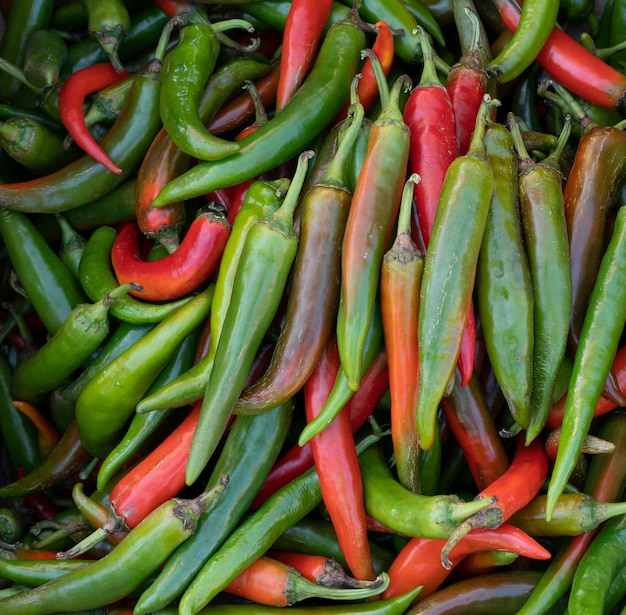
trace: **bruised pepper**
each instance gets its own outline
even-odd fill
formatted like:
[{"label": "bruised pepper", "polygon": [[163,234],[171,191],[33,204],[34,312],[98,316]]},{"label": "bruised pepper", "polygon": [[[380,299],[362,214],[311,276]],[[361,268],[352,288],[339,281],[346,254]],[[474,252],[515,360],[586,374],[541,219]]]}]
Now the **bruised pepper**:
[{"label": "bruised pepper", "polygon": [[473,137],[467,154],[458,158],[450,165],[444,179],[425,262],[421,290],[418,337],[420,352],[420,387],[416,412],[417,425],[422,447],[427,450],[434,444],[437,425],[437,409],[450,384],[460,350],[461,341],[471,302],[478,257],[494,187],[493,173],[485,155],[483,141],[487,117],[494,102],[486,95],[480,108]]}]

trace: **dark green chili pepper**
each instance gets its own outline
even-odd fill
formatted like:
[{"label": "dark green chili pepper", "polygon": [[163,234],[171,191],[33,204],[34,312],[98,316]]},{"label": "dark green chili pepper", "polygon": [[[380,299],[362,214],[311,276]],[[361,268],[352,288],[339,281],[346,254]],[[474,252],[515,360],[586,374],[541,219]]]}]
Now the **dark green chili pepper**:
[{"label": "dark green chili pepper", "polygon": [[293,227],[293,212],[298,202],[304,180],[311,151],[306,151],[299,156],[298,166],[283,203],[274,213],[256,222],[247,233],[234,280],[232,293],[216,349],[214,362],[206,387],[198,422],[191,444],[187,466],[186,478],[187,484],[192,484],[203,470],[220,440],[237,400],[245,385],[254,357],[278,310],[297,249],[298,239]]},{"label": "dark green chili pepper", "polygon": [[[118,285],[111,263],[111,250],[118,233],[111,227],[102,226],[95,230],[87,241],[84,249],[79,268],[79,274],[80,282],[86,294],[94,301],[99,300]],[[111,315],[122,321],[138,324],[143,323],[156,323],[161,321],[179,307],[189,301],[188,297],[165,303],[155,303],[145,302],[130,296],[125,296],[119,298],[110,308]]]},{"label": "dark green chili pepper", "polygon": [[0,353],[0,432],[11,468],[13,477],[21,467],[28,473],[34,469],[40,462],[40,456],[37,430],[30,420],[12,404],[14,398],[11,390],[12,368],[5,353]]},{"label": "dark green chili pepper", "polygon": [[[152,438],[159,428],[163,426],[171,416],[171,410],[166,408],[155,412],[133,415],[126,432],[122,439],[103,461],[97,474],[97,490],[103,490],[109,481],[119,471],[139,453],[143,450],[147,442]],[[155,390],[163,386],[191,367],[200,334],[199,327],[187,336],[156,378],[148,391]]]},{"label": "dark green chili pepper", "polygon": [[0,206],[8,209],[36,213],[49,213],[68,210],[85,204],[104,195],[125,181],[136,168],[160,127],[158,108],[160,85],[159,73],[160,61],[154,60],[145,72],[137,76],[126,108],[101,142],[107,153],[123,170],[122,174],[113,173],[88,156],[84,156],[49,175],[29,181],[0,185]]},{"label": "dark green chili pepper", "polygon": [[147,614],[166,606],[179,597],[205,563],[220,547],[241,520],[278,455],[286,437],[291,421],[293,404],[291,400],[270,411],[256,416],[241,416],[236,418],[225,440],[225,444],[208,481],[210,485],[218,475],[229,475],[229,487],[212,508],[201,515],[196,534],[173,552],[163,569],[152,584],[140,596],[135,607],[135,615]]},{"label": "dark green chili pepper", "polygon": [[[6,22],[2,38],[0,42],[0,57],[14,65],[19,67],[23,65],[27,45],[31,34],[39,30],[47,29],[52,12],[54,2],[50,0],[25,0],[12,6]],[[0,71],[0,100],[11,103],[16,102],[16,96],[21,88],[21,84],[4,71]]]},{"label": "dark green chili pepper", "polygon": [[62,576],[39,587],[0,601],[0,606],[5,614],[35,615],[74,609],[96,608],[110,604],[126,596],[145,582],[164,562],[173,550],[194,533],[200,513],[215,500],[227,485],[227,477],[222,477],[219,483],[193,500],[170,499],[151,513],[135,528],[109,554],[85,567]]},{"label": "dark green chili pepper", "polygon": [[64,147],[64,139],[56,132],[33,118],[17,117],[5,121],[0,124],[0,145],[10,156],[37,177],[52,173],[80,158],[82,153],[75,145]]},{"label": "dark green chili pepper", "polygon": [[81,392],[76,403],[76,417],[82,443],[96,457],[105,458],[116,445],[139,400],[144,396],[149,387],[183,339],[208,316],[214,289],[212,284],[169,315],[139,341],[121,354],[92,378]]},{"label": "dark green chili pepper", "polygon": [[520,203],[524,242],[531,273],[534,301],[533,383],[531,397],[531,410],[525,439],[529,444],[543,429],[551,405],[556,378],[566,350],[571,308],[571,275],[569,265],[569,251],[563,201],[562,176],[558,163],[558,158],[569,137],[569,122],[565,127],[559,138],[557,147],[550,156],[540,163],[535,163],[530,157],[520,139],[519,128],[513,117],[509,114],[510,126],[519,159],[519,181]]},{"label": "dark green chili pepper", "polygon": [[600,396],[618,346],[626,317],[626,273],[623,262],[626,238],[626,207],[622,206],[618,211],[611,238],[602,259],[581,332],[567,396],[557,454],[548,489],[548,501],[546,515],[549,520],[554,506],[575,465],[582,446],[583,439],[589,430],[593,416],[593,410]]},{"label": "dark green chili pepper", "polygon": [[452,379],[460,350],[462,336],[471,303],[478,257],[494,187],[493,173],[485,155],[483,141],[487,115],[494,103],[487,95],[480,107],[473,136],[467,154],[459,157],[451,164],[445,176],[437,208],[434,226],[426,254],[421,289],[418,337],[420,352],[420,386],[416,411],[416,419],[422,448],[429,449],[433,444],[437,427],[437,408]]},{"label": "dark green chili pepper", "polygon": [[23,536],[25,529],[25,521],[19,513],[19,511],[13,508],[0,508],[0,541],[6,544],[16,543]]},{"label": "dark green chili pepper", "polygon": [[[182,151],[195,158],[208,161],[219,160],[240,151],[241,143],[217,137],[209,132],[198,111],[200,99],[207,80],[215,68],[220,50],[220,44],[216,34],[216,28],[221,24],[191,23],[181,29],[178,43],[165,59],[162,71],[163,84],[160,101],[160,112],[164,127],[172,140]],[[233,26],[240,22],[233,21]],[[225,21],[222,25],[232,22]]]},{"label": "dark green chili pepper", "polygon": [[130,16],[127,8],[121,0],[82,0],[87,17],[89,34],[94,37],[118,72],[123,72],[124,68],[121,63],[118,54],[119,45],[130,29]]},{"label": "dark green chili pepper", "polygon": [[0,103],[0,120],[6,120],[16,118],[31,118],[43,124],[58,134],[64,136],[67,131],[60,123],[46,114],[36,109],[28,109]]},{"label": "dark green chili pepper", "polygon": [[[180,615],[193,615],[204,606],[250,563],[267,550],[285,529],[311,512],[321,501],[321,490],[318,476],[315,467],[306,472],[278,491],[234,529],[216,552],[208,559],[181,596],[179,604]],[[377,434],[363,436],[356,446],[359,453],[381,437]]]},{"label": "dark green chili pepper", "polygon": [[84,116],[86,125],[90,127],[102,122],[102,123],[113,122],[120,114],[127,102],[134,80],[134,75],[130,75],[129,77],[113,84],[95,93],[91,96],[91,100],[89,108]]},{"label": "dark green chili pepper", "polygon": [[49,332],[53,334],[60,328],[74,308],[85,301],[85,295],[81,287],[34,225],[28,216],[20,212],[0,208],[0,232],[12,266],[33,307]]},{"label": "dark green chili pepper", "polygon": [[40,560],[16,559],[8,556],[0,556],[0,577],[29,587],[36,587],[74,570],[83,568],[90,563],[90,560]]},{"label": "dark green chili pepper", "polygon": [[218,161],[203,161],[165,186],[153,202],[153,206],[158,207],[197,196],[250,179],[275,168],[298,155],[323,131],[340,110],[347,99],[351,80],[359,69],[359,54],[365,43],[364,34],[353,21],[345,21],[332,26],[323,40],[314,65],[305,81],[284,109],[263,125],[242,139],[240,152]]},{"label": "dark green chili pepper", "polygon": [[533,352],[533,295],[529,267],[523,243],[519,205],[518,182],[518,162],[511,134],[503,124],[493,123],[487,126],[484,141],[487,158],[492,168],[495,180],[494,189],[479,256],[476,277],[477,301],[485,344],[489,359],[513,417],[520,426],[526,428],[530,419],[530,402],[532,386]]},{"label": "dark green chili pepper", "polygon": [[447,495],[426,496],[414,493],[402,486],[393,476],[385,460],[381,446],[371,446],[359,456],[359,463],[363,480],[365,506],[370,515],[391,529],[404,535],[428,538],[446,538],[466,519],[490,505],[480,500],[465,502],[455,496]]},{"label": "dark green chili pepper", "polygon": [[622,515],[611,519],[604,524],[589,546],[578,564],[573,579],[568,601],[568,613],[604,613],[604,606],[613,579],[626,564],[626,515]]},{"label": "dark green chili pepper", "polygon": [[59,33],[49,29],[43,29],[33,32],[29,38],[26,46],[23,67],[24,74],[29,81],[37,87],[45,88],[53,85],[59,80],[60,70],[68,55],[67,43]]},{"label": "dark green chili pepper", "polygon": [[48,341],[32,355],[18,365],[12,376],[12,390],[16,399],[33,402],[43,393],[50,391],[58,386],[84,364],[87,360],[99,347],[109,333],[109,308],[117,297],[128,292],[136,285],[124,284],[97,302],[79,304],[68,316],[63,324]]},{"label": "dark green chili pepper", "polygon": [[58,213],[54,215],[61,230],[61,242],[57,252],[61,260],[76,279],[80,279],[78,275],[80,262],[86,242],[86,239],[73,228],[62,214]]}]

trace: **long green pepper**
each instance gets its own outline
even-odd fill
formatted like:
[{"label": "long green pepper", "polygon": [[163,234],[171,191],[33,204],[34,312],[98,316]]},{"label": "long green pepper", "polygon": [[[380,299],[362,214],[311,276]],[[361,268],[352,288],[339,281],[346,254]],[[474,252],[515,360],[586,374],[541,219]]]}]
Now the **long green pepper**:
[{"label": "long green pepper", "polygon": [[468,153],[454,160],[446,173],[439,200],[433,229],[426,254],[421,289],[418,334],[420,353],[420,386],[416,411],[417,426],[422,448],[427,450],[434,444],[437,425],[437,412],[439,404],[451,383],[460,350],[462,334],[465,327],[473,292],[477,263],[494,187],[493,172],[485,154],[483,141],[488,113],[495,102],[486,96],[480,107]]},{"label": "long green pepper", "polygon": [[231,298],[220,335],[213,365],[203,399],[199,418],[190,448],[186,472],[186,482],[190,485],[197,479],[217,447],[237,400],[245,385],[257,351],[272,322],[280,304],[297,250],[298,240],[293,225],[293,212],[297,204],[306,173],[308,161],[313,152],[308,150],[300,155],[297,169],[281,207],[271,215],[259,221],[248,231],[235,276]]}]

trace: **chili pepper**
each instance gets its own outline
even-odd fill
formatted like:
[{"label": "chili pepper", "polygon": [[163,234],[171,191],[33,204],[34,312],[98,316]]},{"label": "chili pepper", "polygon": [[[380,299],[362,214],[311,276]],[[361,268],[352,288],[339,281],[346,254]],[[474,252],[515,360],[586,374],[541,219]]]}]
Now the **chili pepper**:
[{"label": "chili pepper", "polygon": [[471,473],[478,488],[484,489],[505,472],[509,465],[509,460],[494,420],[490,415],[483,396],[480,384],[476,376],[473,376],[468,385],[461,387],[455,386],[449,396],[443,398],[441,403],[446,421],[452,433],[464,452]]},{"label": "chili pepper", "polygon": [[291,420],[293,405],[291,401],[261,415],[246,417],[236,417],[227,435],[223,449],[209,479],[209,484],[220,474],[228,474],[230,478],[229,488],[213,507],[201,516],[198,529],[193,539],[175,550],[160,574],[141,595],[135,608],[137,613],[150,613],[165,606],[180,595],[203,565],[235,528],[244,514],[260,483],[267,474],[285,439]]},{"label": "chili pepper", "polygon": [[481,106],[468,153],[455,159],[448,168],[441,189],[433,229],[426,254],[421,289],[418,335],[420,354],[420,384],[416,417],[421,446],[428,451],[435,439],[437,408],[449,385],[459,355],[463,330],[466,325],[474,282],[479,252],[494,186],[493,172],[486,158],[483,142],[487,115],[494,102],[487,95]]},{"label": "chili pepper", "polygon": [[300,153],[317,136],[327,127],[328,123],[337,113],[348,96],[350,82],[358,70],[360,51],[364,44],[364,35],[353,21],[343,21],[330,27],[322,43],[314,65],[305,81],[284,110],[240,142],[241,148],[239,152],[222,160],[201,162],[163,188],[152,204],[157,207],[207,193],[220,188],[231,186],[276,168]]},{"label": "chili pepper", "polygon": [[75,278],[78,279],[78,273],[80,261],[86,242],[85,238],[73,228],[62,214],[56,213],[55,218],[61,233],[61,242],[58,251],[58,256]]},{"label": "chili pepper", "polygon": [[168,316],[138,342],[120,355],[92,378],[81,392],[76,403],[76,418],[82,442],[96,457],[105,458],[119,441],[120,433],[134,411],[135,407],[172,354],[185,337],[200,324],[209,313],[214,287],[211,285]]},{"label": "chili pepper", "polygon": [[108,335],[110,326],[108,312],[110,306],[118,296],[129,292],[132,284],[124,284],[95,303],[81,303],[74,309],[61,326],[47,342],[25,361],[21,362],[13,373],[12,387],[15,398],[32,402],[41,393],[50,391],[59,385],[82,365],[101,344]]},{"label": "chili pepper", "polygon": [[[84,122],[87,127],[92,127],[100,123],[110,124],[116,120],[127,103],[128,99],[134,80],[135,75],[129,75],[119,80],[98,90],[92,94],[89,106],[87,110],[84,114]],[[87,69],[83,68],[75,72],[80,72]]]},{"label": "chili pepper", "polygon": [[589,300],[589,306],[581,332],[563,416],[563,423],[556,460],[548,489],[547,519],[549,520],[557,498],[574,466],[581,447],[582,439],[589,429],[593,413],[612,362],[615,356],[623,324],[622,319],[626,320],[625,303],[621,293],[621,272],[620,258],[624,236],[624,219],[626,211],[619,208],[612,235],[601,262],[596,281]]},{"label": "chili pepper", "polygon": [[368,55],[377,74],[383,109],[371,127],[366,158],[353,195],[346,223],[341,252],[341,285],[336,327],[337,341],[342,367],[350,388],[356,391],[364,372],[362,363],[365,341],[380,279],[380,269],[398,213],[406,174],[409,151],[409,129],[403,120],[399,107],[399,97],[401,90],[411,81],[406,74],[398,78],[390,92],[386,86],[386,81],[376,58],[370,51]]},{"label": "chili pepper", "polygon": [[[293,227],[293,212],[298,201],[311,151],[307,150],[300,155],[296,172],[283,202],[276,212],[254,224],[246,235],[233,283],[232,293],[219,337],[212,369],[205,390],[198,424],[191,445],[187,467],[187,483],[192,484],[201,472],[213,453],[221,437],[227,422],[243,389],[255,355],[278,309],[297,249],[298,242]],[[250,292],[251,288],[255,289],[253,297]]]},{"label": "chili pepper", "polygon": [[[544,45],[534,58],[553,78],[570,91],[588,101],[606,108],[621,108],[624,103],[624,92],[626,88],[626,76],[595,56],[562,30],[555,27],[549,35]],[[508,30],[515,31],[520,19],[520,9],[510,0],[494,0],[495,5]]]},{"label": "chili pepper", "polygon": [[468,555],[455,567],[450,576],[451,583],[485,574],[496,572],[504,567],[508,567],[515,563],[519,558],[519,554],[503,551],[483,551]]},{"label": "chili pepper", "polygon": [[280,60],[280,70],[277,88],[276,107],[276,112],[280,112],[286,105],[295,92],[301,85],[314,62],[316,51],[333,4],[333,0],[325,0],[320,4],[314,7],[306,2],[292,2],[288,13],[283,32],[282,48]]},{"label": "chili pepper", "polygon": [[509,124],[520,162],[519,171],[519,195],[524,242],[528,258],[533,290],[533,380],[531,396],[531,409],[526,435],[527,443],[535,438],[543,428],[552,400],[552,396],[557,374],[566,350],[568,323],[571,311],[572,282],[569,263],[567,234],[563,202],[562,177],[557,161],[569,135],[569,123],[565,124],[556,148],[550,156],[540,163],[532,162],[520,140],[519,128],[515,120],[509,115]]},{"label": "chili pepper", "polygon": [[[144,448],[146,444],[172,415],[171,409],[164,409],[146,414],[135,414],[132,418],[124,436],[114,449],[109,453],[100,466],[97,477],[97,488],[102,491],[109,481]],[[156,378],[150,387],[149,391],[162,386],[190,367],[192,363],[194,349],[200,333],[196,330],[186,337]]]},{"label": "chili pepper", "polygon": [[503,124],[491,123],[486,128],[484,141],[487,158],[493,170],[495,181],[494,189],[479,256],[476,277],[476,294],[481,319],[482,331],[488,356],[511,413],[517,424],[525,428],[529,425],[533,369],[533,292],[529,265],[523,241],[521,220],[519,211],[518,160],[511,134]]},{"label": "chili pepper", "polygon": [[[218,550],[208,559],[181,596],[179,604],[180,615],[185,615],[196,612],[204,606],[248,565],[267,550],[278,536],[288,527],[312,511],[322,501],[319,478],[315,470],[311,469],[272,496],[257,510],[240,523],[229,535]],[[379,438],[379,434],[369,434],[360,439],[357,445],[359,454],[368,446]],[[380,576],[385,577],[384,571]]]},{"label": "chili pepper", "polygon": [[29,37],[24,53],[23,71],[26,77],[33,85],[43,88],[53,86],[59,79],[60,69],[67,57],[68,53],[67,43],[59,33],[50,29],[35,30]]},{"label": "chili pepper", "polygon": [[196,159],[212,161],[222,159],[238,152],[241,144],[217,137],[207,130],[198,113],[198,102],[205,83],[215,67],[220,47],[216,32],[218,26],[225,28],[247,23],[239,21],[235,22],[226,21],[219,24],[189,23],[180,30],[179,42],[166,58],[163,69],[163,83],[160,106],[162,119],[164,128],[179,148]]},{"label": "chili pepper", "polygon": [[[36,31],[48,28],[48,24],[53,10],[53,3],[49,0],[32,0],[13,4],[5,24],[2,39],[0,43],[0,56],[7,61],[17,66],[23,66],[26,49],[30,35]],[[20,89],[20,83],[13,79],[3,71],[0,75],[0,98],[5,101],[14,102]]]},{"label": "chili pepper", "polygon": [[75,72],[65,80],[59,92],[58,106],[61,119],[69,134],[82,150],[114,173],[121,175],[122,171],[111,159],[95,140],[89,131],[85,122],[83,109],[85,97],[108,86],[128,78],[128,71],[119,72],[111,63],[101,63],[84,68]]},{"label": "chili pepper", "polygon": [[[387,353],[381,352],[376,357],[366,372],[359,389],[345,404],[345,409],[350,417],[353,435],[361,428],[367,419],[371,415],[380,399],[388,388],[389,382]],[[314,464],[310,441],[302,446],[295,444],[283,454],[271,470],[251,505],[251,509],[256,509],[272,494],[292,480],[313,466]]]},{"label": "chili pepper", "polygon": [[0,353],[0,388],[1,394],[0,430],[11,469],[15,473],[22,467],[27,473],[34,469],[39,463],[41,459],[38,443],[37,431],[34,426],[13,404],[13,396],[11,390],[11,382],[13,370],[5,353]]},{"label": "chili pepper", "polygon": [[14,117],[0,124],[0,143],[9,156],[29,171],[33,176],[41,176],[56,171],[64,166],[73,162],[82,154],[76,147],[65,148],[62,137],[42,123],[33,118],[19,117]]},{"label": "chili pepper", "polygon": [[[112,269],[111,260],[111,251],[117,237],[117,231],[111,227],[103,226],[95,229],[87,241],[79,268],[79,274],[80,282],[87,295],[94,301],[99,300],[114,288],[118,286],[118,282]],[[109,309],[111,315],[124,322],[140,324],[161,322],[165,318],[191,299],[187,297],[164,303],[156,303],[144,302],[127,295],[118,298]]]},{"label": "chili pepper", "polygon": [[500,53],[488,64],[487,69],[495,74],[499,82],[506,83],[513,80],[529,67],[538,55],[555,27],[559,10],[559,5],[543,0],[526,0],[522,6],[518,22],[515,27],[512,39]]},{"label": "chili pepper", "polygon": [[12,404],[35,425],[38,435],[38,444],[41,458],[45,459],[59,441],[60,437],[56,428],[41,411],[31,404],[25,401],[15,400]]},{"label": "chili pepper", "polygon": [[155,59],[144,73],[136,77],[128,104],[117,121],[100,143],[105,152],[124,170],[121,174],[112,173],[87,155],[49,175],[28,181],[0,185],[0,205],[6,209],[27,212],[50,213],[72,209],[102,196],[126,180],[143,156],[159,128],[158,105],[160,82],[157,75],[161,63]]},{"label": "chili pepper", "polygon": [[444,568],[448,562],[448,554],[461,537],[465,535],[474,528],[497,527],[508,520],[516,512],[525,506],[536,496],[548,474],[548,461],[543,444],[536,439],[526,446],[522,435],[517,435],[516,440],[516,445],[514,457],[507,471],[480,492],[477,497],[478,500],[487,497],[495,501],[491,506],[464,521],[451,535],[441,553],[441,560]]},{"label": "chili pepper", "polygon": [[121,0],[108,0],[104,3],[91,0],[82,0],[88,21],[87,25],[90,35],[96,39],[104,51],[117,72],[122,73],[124,69],[117,54],[120,42],[126,35],[130,27],[130,16],[127,8]]},{"label": "chili pepper", "polygon": [[[355,451],[349,415],[345,407],[325,430],[311,439],[311,448],[315,466],[319,477],[322,496],[350,570],[356,579],[371,580],[376,577],[372,564],[367,532],[366,516],[363,495],[363,484],[357,455]],[[315,369],[304,385],[304,404],[307,421],[312,420],[323,407],[335,381],[340,364],[335,338],[328,342]],[[350,492],[351,496],[349,502],[345,498],[346,492]]]},{"label": "chili pepper", "polygon": [[235,413],[257,413],[281,403],[299,391],[313,371],[334,326],[339,300],[341,272],[341,247],[352,196],[345,184],[344,175],[345,160],[359,132],[363,114],[363,107],[357,106],[339,138],[339,144],[333,160],[321,179],[306,192],[300,203],[300,225],[298,249],[293,266],[292,281],[287,302],[284,324],[279,335],[270,367],[263,376],[241,394],[235,407]]},{"label": "chili pepper", "polygon": [[382,597],[386,599],[400,595],[418,586],[422,585],[422,590],[414,602],[419,602],[435,592],[448,576],[451,569],[472,553],[495,550],[510,552],[536,559],[549,559],[550,553],[529,535],[513,525],[506,523],[495,529],[482,529],[473,531],[464,537],[454,548],[451,553],[451,568],[442,568],[440,561],[441,550],[445,544],[445,539],[413,538],[400,549],[389,569],[390,583]]},{"label": "chili pepper", "polygon": [[[626,458],[624,444],[626,417],[622,412],[617,411],[605,416],[598,431],[599,436],[614,443],[616,447],[613,453],[594,456],[591,461],[583,492],[602,502],[618,501],[624,487],[624,471]],[[592,529],[574,538],[558,551],[520,613],[528,614],[545,611],[557,602],[570,588],[577,565],[598,530]]]},{"label": "chili pepper", "polygon": [[380,285],[384,338],[389,360],[389,385],[391,400],[391,432],[398,479],[404,487],[417,493],[421,492],[418,465],[419,441],[415,425],[415,406],[419,382],[419,363],[417,337],[417,316],[419,308],[419,289],[423,267],[423,255],[411,238],[411,214],[414,186],[421,179],[416,175],[411,175],[405,184],[400,207],[396,238],[391,248],[385,253],[382,264]]},{"label": "chili pepper", "polygon": [[0,575],[4,578],[16,583],[30,587],[36,587],[74,570],[82,569],[89,564],[91,560],[59,560],[55,559],[47,560],[23,560],[2,556],[0,559]]},{"label": "chili pepper", "polygon": [[22,213],[5,209],[0,209],[0,232],[12,266],[31,303],[50,334],[54,334],[58,330],[74,308],[84,301],[84,294],[80,286],[36,228],[28,216]]},{"label": "chili pepper", "polygon": [[152,301],[168,301],[188,294],[203,284],[217,268],[230,232],[230,226],[222,212],[204,208],[197,213],[179,247],[172,253],[160,259],[151,262],[141,259],[139,242],[141,233],[136,223],[126,223],[120,229],[111,251],[111,261],[116,276],[119,282],[137,281],[142,290],[138,292],[131,290],[131,294]]},{"label": "chili pepper", "polygon": [[[8,613],[48,613],[52,609],[59,611],[74,608],[78,605],[82,608],[95,608],[109,604],[129,594],[151,576],[167,558],[171,551],[194,532],[199,514],[223,491],[228,481],[225,476],[219,483],[193,500],[170,499],[151,514],[108,555],[86,566],[24,593],[2,600],[2,609]],[[93,590],[97,585],[98,591]]]}]

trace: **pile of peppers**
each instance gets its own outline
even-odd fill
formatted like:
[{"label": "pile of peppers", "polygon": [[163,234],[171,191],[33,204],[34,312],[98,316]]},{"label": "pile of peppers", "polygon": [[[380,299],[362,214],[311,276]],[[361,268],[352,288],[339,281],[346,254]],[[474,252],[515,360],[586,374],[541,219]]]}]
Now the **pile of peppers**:
[{"label": "pile of peppers", "polygon": [[626,0],[514,0],[2,0],[0,15],[0,613],[114,615],[366,614],[625,614],[626,608]]}]

